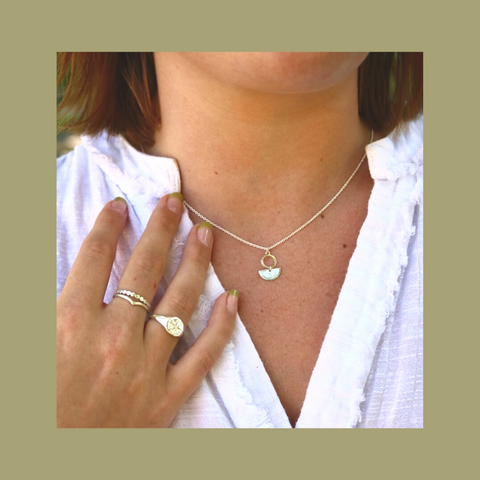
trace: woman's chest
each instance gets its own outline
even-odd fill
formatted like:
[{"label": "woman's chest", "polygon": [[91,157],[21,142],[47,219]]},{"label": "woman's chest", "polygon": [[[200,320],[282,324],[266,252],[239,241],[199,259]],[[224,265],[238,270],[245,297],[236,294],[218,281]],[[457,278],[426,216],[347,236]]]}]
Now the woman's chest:
[{"label": "woman's chest", "polygon": [[293,426],[299,417],[313,369],[316,363],[347,272],[348,266],[364,216],[353,218],[349,228],[341,227],[327,228],[321,222],[329,222],[326,218],[301,236],[294,237],[272,251],[277,259],[277,266],[282,269],[279,278],[269,281],[263,280],[257,271],[264,269],[260,262],[264,252],[242,244],[235,240],[217,233],[212,263],[218,277],[225,289],[236,288],[240,292],[239,315],[264,365],[271,382]]}]

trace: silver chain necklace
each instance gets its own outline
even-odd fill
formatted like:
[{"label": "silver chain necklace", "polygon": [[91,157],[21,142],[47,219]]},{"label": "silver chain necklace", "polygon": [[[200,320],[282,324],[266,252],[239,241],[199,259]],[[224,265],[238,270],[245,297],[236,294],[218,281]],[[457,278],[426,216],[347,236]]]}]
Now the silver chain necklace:
[{"label": "silver chain necklace", "polygon": [[[281,240],[268,247],[262,246],[245,240],[213,222],[201,214],[184,200],[184,205],[201,219],[208,222],[213,226],[241,242],[252,247],[265,251],[265,253],[261,260],[261,264],[265,268],[259,271],[260,276],[265,280],[274,280],[281,274],[281,267],[276,267],[277,263],[277,260],[275,256],[270,253],[272,249],[280,245],[292,237],[306,227],[325,211],[344,190],[358,171],[363,162],[366,157],[366,151],[362,158],[353,172],[345,183],[340,189],[323,208],[307,221],[293,232]],[[265,259],[269,258],[274,262],[270,265],[265,265]],[[370,144],[373,140],[374,132],[372,129]]]}]

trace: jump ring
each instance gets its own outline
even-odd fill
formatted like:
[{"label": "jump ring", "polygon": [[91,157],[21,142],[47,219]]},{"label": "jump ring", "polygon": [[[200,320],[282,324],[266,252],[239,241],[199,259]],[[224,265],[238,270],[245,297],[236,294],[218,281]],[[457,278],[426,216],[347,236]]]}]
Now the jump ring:
[{"label": "jump ring", "polygon": [[[263,267],[271,270],[273,267],[274,269],[277,264],[277,260],[276,257],[268,252],[262,257],[261,262],[261,263]],[[272,266],[267,266],[264,262],[264,260],[268,257],[272,258],[274,263],[273,264]]]}]

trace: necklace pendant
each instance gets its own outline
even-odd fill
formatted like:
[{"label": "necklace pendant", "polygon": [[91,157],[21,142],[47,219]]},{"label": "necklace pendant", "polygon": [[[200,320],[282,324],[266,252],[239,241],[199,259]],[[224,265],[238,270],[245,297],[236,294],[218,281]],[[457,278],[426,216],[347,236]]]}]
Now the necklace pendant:
[{"label": "necklace pendant", "polygon": [[[266,268],[258,271],[262,279],[270,281],[270,280],[274,280],[279,277],[281,271],[281,267],[275,268],[277,264],[277,260],[275,256],[271,254],[268,249],[263,257],[262,256],[261,262],[262,266]],[[264,263],[264,259],[269,258],[273,259],[274,264],[269,266]]]}]

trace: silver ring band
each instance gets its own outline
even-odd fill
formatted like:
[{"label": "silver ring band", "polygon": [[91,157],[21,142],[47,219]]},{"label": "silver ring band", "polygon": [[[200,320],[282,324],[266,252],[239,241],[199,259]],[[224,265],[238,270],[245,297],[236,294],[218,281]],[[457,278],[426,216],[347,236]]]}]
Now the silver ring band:
[{"label": "silver ring band", "polygon": [[131,291],[122,289],[115,292],[114,297],[122,298],[128,301],[131,305],[136,306],[141,306],[146,309],[147,312],[150,311],[151,307],[150,303],[142,296]]}]

